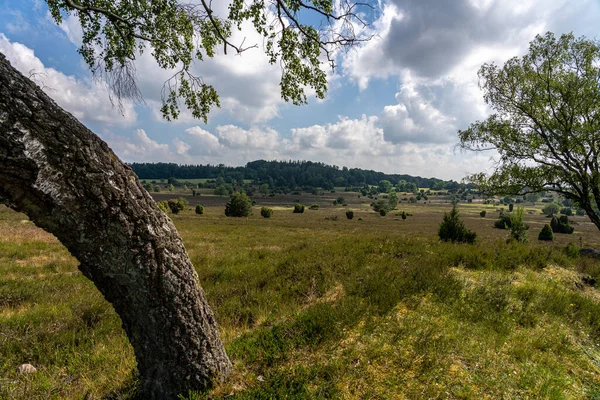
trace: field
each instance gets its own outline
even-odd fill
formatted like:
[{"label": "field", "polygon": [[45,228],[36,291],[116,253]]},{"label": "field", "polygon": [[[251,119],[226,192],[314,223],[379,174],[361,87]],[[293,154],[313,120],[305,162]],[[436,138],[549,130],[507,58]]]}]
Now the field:
[{"label": "field", "polygon": [[[466,226],[478,233],[477,245],[461,245],[438,242],[437,227],[449,205],[444,198],[427,204],[399,203],[398,209],[383,218],[369,209],[370,200],[353,193],[329,193],[323,197],[304,194],[255,198],[254,215],[248,218],[226,218],[223,213],[226,197],[213,196],[207,191],[196,197],[187,196],[191,208],[173,217],[219,322],[225,345],[235,367],[229,380],[206,394],[186,394],[190,398],[276,399],[337,398],[345,399],[504,398],[600,399],[600,294],[595,286],[600,280],[600,260],[579,257],[575,247],[600,248],[600,232],[584,217],[570,217],[576,223],[573,235],[555,235],[554,243],[539,242],[536,235],[547,220],[540,212],[542,204],[525,205],[530,243],[507,242],[508,231],[492,228],[499,207],[474,203],[458,205]],[[136,385],[135,359],[115,313],[94,287],[77,269],[77,263],[55,238],[32,225],[24,215],[0,207],[0,399],[51,398],[132,398]],[[319,204],[319,209],[293,215],[291,209],[296,200],[306,205]],[[15,368],[26,361],[38,369],[37,373],[18,375]],[[265,204],[275,209],[272,219],[263,219],[258,210]],[[154,194],[158,200],[180,196],[184,192]],[[204,204],[206,215],[194,215],[193,205]],[[332,206],[337,196],[344,196],[347,206]],[[405,221],[395,214],[400,211],[413,213]],[[355,211],[354,220],[345,218],[347,209]],[[485,208],[487,217],[478,216]]]}]

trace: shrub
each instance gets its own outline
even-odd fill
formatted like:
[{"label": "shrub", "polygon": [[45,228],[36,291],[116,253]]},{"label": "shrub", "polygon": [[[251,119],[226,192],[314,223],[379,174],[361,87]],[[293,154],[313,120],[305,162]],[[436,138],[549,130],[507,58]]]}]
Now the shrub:
[{"label": "shrub", "polygon": [[298,203],[294,205],[293,213],[304,213],[305,207],[304,205]]},{"label": "shrub", "polygon": [[170,210],[173,214],[177,214],[181,211],[184,210],[188,203],[184,198],[180,198],[178,199],[172,199],[168,200],[167,204]]},{"label": "shrub", "polygon": [[451,211],[449,212],[444,212],[443,219],[439,226],[438,235],[442,241],[446,241],[467,243],[474,244],[476,237],[476,233],[467,229],[459,218],[459,213],[455,202]]},{"label": "shrub", "polygon": [[262,207],[260,211],[262,217],[267,218],[271,218],[273,214],[273,209],[272,209],[268,207]]},{"label": "shrub", "polygon": [[554,233],[559,233],[572,234],[575,228],[570,225],[570,224],[567,216],[561,216],[558,218],[553,216],[550,225]]},{"label": "shrub", "polygon": [[511,217],[507,213],[506,214],[502,208],[499,215],[499,219],[494,222],[494,227],[500,229],[507,229],[511,228],[512,224]]},{"label": "shrub", "polygon": [[512,203],[510,203],[509,206],[509,212],[513,212],[514,208],[514,204]]},{"label": "shrub", "polygon": [[346,202],[344,197],[341,197],[341,196],[337,198],[335,202],[338,204],[342,204]]},{"label": "shrub", "polygon": [[550,225],[549,224],[545,224],[538,236],[538,240],[547,241],[552,241],[554,236],[553,231]]},{"label": "shrub", "polygon": [[336,221],[338,220],[338,216],[336,215],[332,215],[334,216],[327,216],[323,219],[331,221]]},{"label": "shrub", "polygon": [[204,213],[204,207],[202,205],[198,204],[199,205],[196,205],[195,209],[195,213],[201,215],[205,214]]},{"label": "shrub", "polygon": [[572,209],[569,207],[565,207],[560,210],[560,214],[568,216],[572,216],[573,214]]},{"label": "shrub", "polygon": [[230,199],[226,205],[225,210],[225,215],[229,217],[248,217],[252,212],[252,204],[251,200],[246,193],[242,192],[238,192],[231,195]]},{"label": "shrub", "polygon": [[349,210],[350,211],[346,211],[346,215],[347,219],[352,220],[354,216],[354,212]]},{"label": "shrub", "polygon": [[565,252],[569,258],[579,258],[580,255],[579,248],[576,244],[570,243],[565,247]]},{"label": "shrub", "polygon": [[385,210],[387,212],[388,203],[386,200],[382,199],[376,201],[371,204],[372,209],[376,212],[381,212],[381,210]]},{"label": "shrub", "polygon": [[480,217],[482,217],[482,218],[486,216],[486,211],[484,210],[480,212]]},{"label": "shrub", "polygon": [[161,201],[157,203],[158,207],[165,213],[168,213],[169,208],[168,205],[167,201]]},{"label": "shrub", "polygon": [[387,212],[386,209],[381,209],[380,208],[379,213],[381,216],[386,216]]},{"label": "shrub", "polygon": [[579,209],[576,211],[576,215],[579,216],[584,216],[585,214],[585,210],[581,209]]},{"label": "shrub", "polygon": [[313,204],[308,208],[311,210],[317,210],[319,209],[319,205],[317,204]]},{"label": "shrub", "polygon": [[527,241],[527,231],[529,227],[524,223],[523,217],[524,211],[523,207],[518,207],[516,212],[511,216],[511,224],[510,229],[511,237],[517,241],[523,243]]},{"label": "shrub", "polygon": [[558,213],[560,209],[559,205],[555,203],[548,203],[542,210],[542,211],[546,216],[550,217]]},{"label": "shrub", "polygon": [[401,216],[403,220],[406,220],[407,218],[407,213],[403,211],[402,210]]}]

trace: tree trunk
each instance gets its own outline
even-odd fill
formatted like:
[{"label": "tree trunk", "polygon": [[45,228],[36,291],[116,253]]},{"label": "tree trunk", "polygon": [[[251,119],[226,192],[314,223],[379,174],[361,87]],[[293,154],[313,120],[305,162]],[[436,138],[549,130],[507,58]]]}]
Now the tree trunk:
[{"label": "tree trunk", "polygon": [[92,281],[121,317],[123,327],[134,349],[142,384],[141,393],[144,399],[172,398],[191,389],[200,390],[208,388],[215,379],[223,379],[232,368],[219,336],[218,327],[199,284],[198,278],[173,223],[157,206],[128,166],[124,165],[105,143],[47,96],[41,89],[14,69],[0,52],[0,198],[11,208],[26,213],[36,225],[56,236],[79,261],[81,272]]}]

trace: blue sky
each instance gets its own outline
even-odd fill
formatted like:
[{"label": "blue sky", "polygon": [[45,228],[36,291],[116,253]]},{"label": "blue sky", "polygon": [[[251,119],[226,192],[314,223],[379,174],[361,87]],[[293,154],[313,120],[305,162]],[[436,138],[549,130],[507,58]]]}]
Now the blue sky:
[{"label": "blue sky", "polygon": [[[240,165],[256,159],[305,159],[343,166],[460,180],[467,174],[486,170],[491,164],[491,154],[465,154],[456,150],[457,130],[489,114],[477,84],[477,70],[483,62],[502,63],[511,57],[524,54],[534,36],[551,30],[557,34],[570,32],[596,39],[600,29],[600,0],[454,0],[383,0],[378,3],[370,25],[363,33],[376,35],[375,39],[349,52],[337,54],[338,69],[330,74],[330,89],[324,101],[309,97],[309,105],[297,107],[282,101],[279,92],[279,68],[268,64],[259,49],[248,50],[240,56],[219,54],[216,58],[198,65],[198,74],[215,86],[221,96],[222,108],[211,112],[208,125],[184,115],[176,122],[162,121],[158,112],[161,86],[170,73],[158,67],[147,52],[136,60],[140,85],[146,105],[125,103],[122,112],[111,104],[108,91],[103,83],[93,79],[77,52],[82,35],[76,18],[67,18],[60,27],[54,23],[43,0],[0,0],[0,51],[24,74],[32,77],[55,100],[103,138],[123,160]],[[260,37],[247,25],[242,32],[235,32],[233,39],[259,42]],[[224,11],[227,2],[219,2]]]}]

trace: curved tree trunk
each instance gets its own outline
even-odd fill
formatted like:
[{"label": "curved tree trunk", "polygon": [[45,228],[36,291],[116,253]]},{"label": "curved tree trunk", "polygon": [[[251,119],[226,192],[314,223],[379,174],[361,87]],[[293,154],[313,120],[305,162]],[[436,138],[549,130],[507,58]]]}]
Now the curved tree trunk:
[{"label": "curved tree trunk", "polygon": [[189,389],[201,390],[209,387],[212,381],[227,376],[231,366],[219,337],[217,325],[180,237],[170,219],[162,213],[130,168],[123,164],[105,143],[73,117],[58,106],[37,86],[14,69],[0,52],[0,198],[13,209],[26,213],[36,225],[55,235],[79,261],[81,272],[93,282],[118,313],[134,350],[142,383],[142,398],[173,398]]}]

